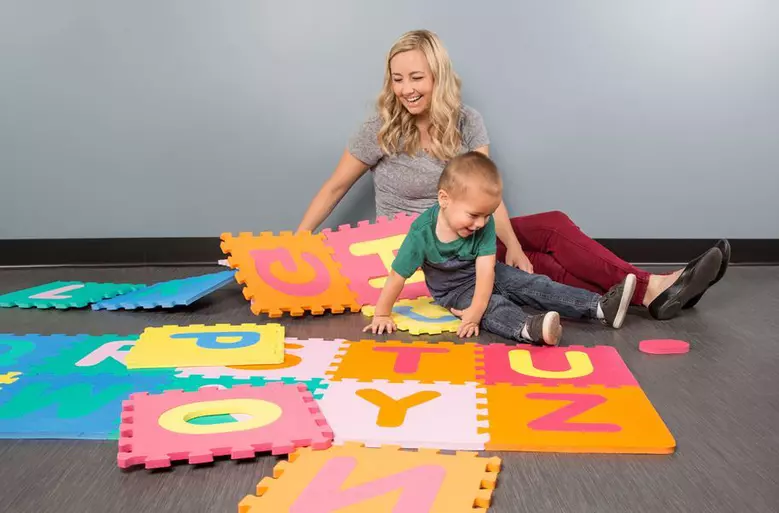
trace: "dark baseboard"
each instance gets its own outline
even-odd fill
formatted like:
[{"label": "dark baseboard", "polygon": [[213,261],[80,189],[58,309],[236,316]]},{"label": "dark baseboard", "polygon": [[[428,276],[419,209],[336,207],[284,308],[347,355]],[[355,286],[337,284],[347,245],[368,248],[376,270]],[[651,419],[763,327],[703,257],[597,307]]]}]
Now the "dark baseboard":
[{"label": "dark baseboard", "polygon": [[[638,264],[673,264],[686,263],[710,248],[716,243],[717,239],[597,239],[601,244],[626,261]],[[743,265],[779,265],[779,239],[728,239],[731,246],[731,263]]]},{"label": "dark baseboard", "polygon": [[[114,238],[92,239],[0,239],[0,266],[114,266],[214,264],[220,259],[225,258],[220,249],[218,237],[188,237],[184,238]],[[644,264],[676,264],[688,261],[712,246],[717,241],[710,239],[597,239],[606,247],[626,261]],[[730,239],[732,250],[732,264],[763,265],[779,264],[779,239]]]},{"label": "dark baseboard", "polygon": [[175,265],[190,264],[214,264],[220,259],[225,258],[220,249],[220,239],[216,237],[167,237],[163,238],[107,238],[85,239],[0,239],[0,266],[61,266],[66,265],[99,266]]}]

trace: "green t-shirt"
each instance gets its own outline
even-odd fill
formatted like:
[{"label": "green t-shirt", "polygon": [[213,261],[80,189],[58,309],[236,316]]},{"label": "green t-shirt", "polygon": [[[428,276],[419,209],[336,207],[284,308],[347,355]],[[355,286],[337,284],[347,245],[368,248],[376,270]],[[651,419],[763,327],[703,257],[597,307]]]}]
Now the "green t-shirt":
[{"label": "green t-shirt", "polygon": [[414,220],[393,262],[392,267],[397,273],[405,278],[409,278],[418,268],[423,267],[427,264],[444,264],[450,261],[458,261],[472,268],[475,264],[475,259],[480,256],[492,255],[496,253],[496,234],[494,220],[491,215],[485,226],[468,237],[445,243],[441,242],[435,234],[436,224],[440,208],[437,203]]}]

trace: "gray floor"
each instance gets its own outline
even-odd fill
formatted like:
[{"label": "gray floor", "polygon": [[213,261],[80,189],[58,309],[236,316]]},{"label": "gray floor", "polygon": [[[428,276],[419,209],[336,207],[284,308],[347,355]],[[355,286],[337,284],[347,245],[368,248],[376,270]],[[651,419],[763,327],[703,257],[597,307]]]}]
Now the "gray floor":
[{"label": "gray floor", "polygon": [[[564,344],[608,344],[617,348],[678,441],[678,450],[671,456],[643,456],[498,453],[505,462],[490,512],[663,512],[779,512],[779,315],[779,267],[732,267],[724,281],[710,291],[695,310],[669,322],[654,322],[643,312],[635,312],[621,331],[611,331],[594,324],[568,322],[565,326]],[[181,464],[166,472],[120,471],[116,466],[116,442],[0,440],[0,512],[145,512],[158,511],[196,513],[230,512],[263,476],[268,476],[277,458],[268,456],[242,464],[226,460],[201,469]],[[169,312],[47,311],[0,309],[0,332],[27,333],[137,333],[150,325],[231,322],[257,322],[234,284],[207,297],[192,308]],[[180,268],[0,270],[0,293],[57,280],[73,280],[145,283],[192,275],[209,268]],[[289,337],[361,337],[361,315],[285,320]],[[655,357],[636,351],[641,339],[675,337],[691,342],[692,348],[688,355]],[[482,336],[482,341],[494,341],[498,337]],[[406,334],[391,337],[408,339]]]}]

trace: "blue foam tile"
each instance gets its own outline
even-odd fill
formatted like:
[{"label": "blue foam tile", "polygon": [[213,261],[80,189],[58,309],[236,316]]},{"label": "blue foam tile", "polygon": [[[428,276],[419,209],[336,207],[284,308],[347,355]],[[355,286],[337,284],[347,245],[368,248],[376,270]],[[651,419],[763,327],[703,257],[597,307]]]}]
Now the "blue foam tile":
[{"label": "blue foam tile", "polygon": [[4,386],[0,393],[0,438],[61,438],[114,439],[118,437],[122,402],[132,393],[141,391],[158,393],[170,387],[173,377],[159,373],[155,375],[134,375],[128,378],[109,375],[75,376],[21,375],[15,383]]},{"label": "blue foam tile", "polygon": [[230,270],[205,275],[162,282],[146,287],[140,290],[121,295],[108,300],[102,301],[92,304],[92,310],[144,309],[165,308],[172,308],[176,306],[186,306],[234,280],[235,270]]},{"label": "blue foam tile", "polygon": [[77,342],[87,339],[90,335],[64,335],[60,334],[50,335],[29,334],[25,335],[7,334],[0,333],[0,370],[4,369],[28,373],[47,359],[54,356],[67,349]]}]

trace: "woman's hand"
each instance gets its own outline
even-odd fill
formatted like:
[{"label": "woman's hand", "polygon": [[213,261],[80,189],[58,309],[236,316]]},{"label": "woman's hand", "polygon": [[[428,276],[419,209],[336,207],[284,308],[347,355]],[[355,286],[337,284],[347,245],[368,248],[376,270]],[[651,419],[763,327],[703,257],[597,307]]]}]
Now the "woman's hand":
[{"label": "woman's hand", "polygon": [[522,251],[521,247],[515,247],[513,248],[508,248],[505,259],[506,266],[507,265],[518,268],[530,274],[534,274],[533,266],[526,254]]},{"label": "woman's hand", "polygon": [[496,232],[497,236],[507,249],[505,263],[510,266],[518,268],[530,274],[534,273],[532,264],[523,251],[513,227],[504,203],[502,201],[493,215],[495,222]]},{"label": "woman's hand", "polygon": [[396,324],[395,324],[390,315],[375,315],[372,320],[372,323],[364,328],[362,332],[372,331],[373,334],[378,334],[380,335],[385,332],[390,334],[397,330]]}]

